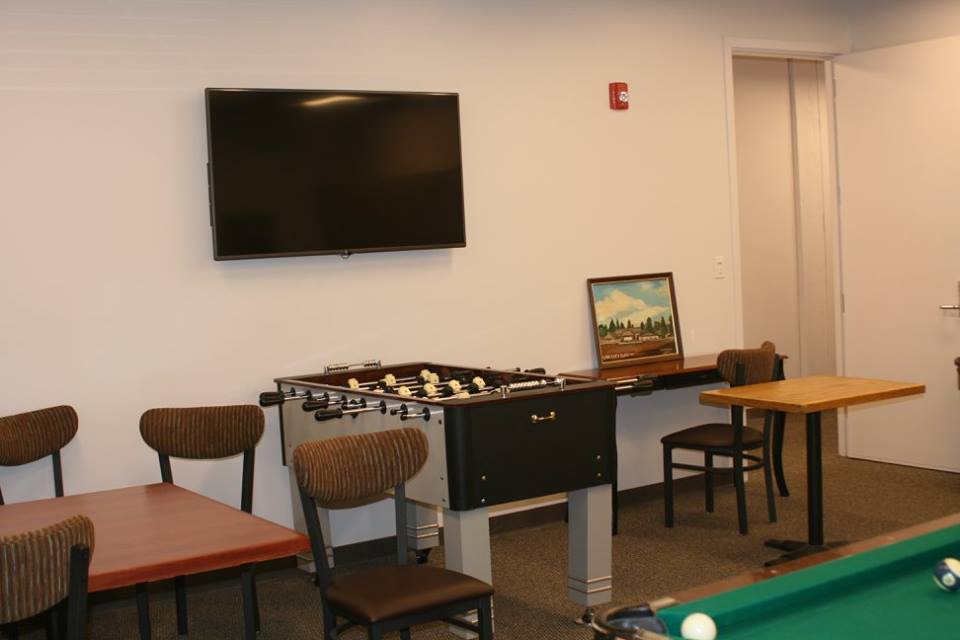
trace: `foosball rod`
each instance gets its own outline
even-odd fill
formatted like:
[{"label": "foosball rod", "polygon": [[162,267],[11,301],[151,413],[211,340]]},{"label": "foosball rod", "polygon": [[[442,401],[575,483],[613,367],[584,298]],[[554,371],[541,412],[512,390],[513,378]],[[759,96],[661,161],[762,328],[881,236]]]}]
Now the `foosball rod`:
[{"label": "foosball rod", "polygon": [[626,379],[619,381],[615,388],[616,391],[629,391],[634,394],[647,394],[652,393],[654,385],[654,378],[648,377],[638,377],[630,379]]},{"label": "foosball rod", "polygon": [[313,396],[311,391],[298,392],[292,388],[288,392],[280,391],[269,391],[260,393],[259,398],[259,404],[263,407],[278,405],[290,400],[301,399],[311,399]]},{"label": "foosball rod", "polygon": [[392,374],[386,374],[383,378],[373,381],[360,382],[355,378],[349,378],[346,385],[352,389],[377,388],[390,388],[419,381],[425,382],[429,382],[431,377],[435,377],[439,382],[439,375],[427,369],[422,369],[418,375],[412,376],[397,377]]},{"label": "foosball rod", "polygon": [[365,399],[363,399],[360,406],[353,408],[345,408],[341,407],[316,410],[314,416],[317,421],[324,421],[342,418],[346,416],[355,416],[363,413],[378,412],[385,414],[389,411],[391,415],[399,415],[401,421],[418,418],[426,420],[430,418],[430,408],[424,407],[420,412],[411,412],[406,403],[402,403],[394,405],[388,405],[382,400],[373,406],[367,406]]},{"label": "foosball rod", "polygon": [[362,369],[381,368],[381,361],[378,359],[370,359],[357,363],[337,363],[326,365],[324,368],[324,374],[348,371],[352,369]]}]

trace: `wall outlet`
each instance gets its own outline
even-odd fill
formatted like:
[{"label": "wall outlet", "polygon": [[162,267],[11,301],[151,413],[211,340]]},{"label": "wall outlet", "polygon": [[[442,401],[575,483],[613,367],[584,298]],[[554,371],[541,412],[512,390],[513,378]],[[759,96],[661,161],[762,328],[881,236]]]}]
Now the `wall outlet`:
[{"label": "wall outlet", "polygon": [[726,277],[726,271],[725,256],[714,256],[714,277],[717,279],[722,279]]}]

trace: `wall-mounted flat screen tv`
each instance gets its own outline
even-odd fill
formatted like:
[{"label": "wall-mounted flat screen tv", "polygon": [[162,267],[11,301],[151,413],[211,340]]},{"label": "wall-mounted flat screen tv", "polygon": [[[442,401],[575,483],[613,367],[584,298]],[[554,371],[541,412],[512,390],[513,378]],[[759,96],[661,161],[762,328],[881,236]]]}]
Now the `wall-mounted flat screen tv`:
[{"label": "wall-mounted flat screen tv", "polygon": [[211,218],[215,260],[269,257],[421,249],[465,246],[465,234],[458,95],[449,93],[413,93],[319,90],[236,89],[210,88],[206,90]]}]

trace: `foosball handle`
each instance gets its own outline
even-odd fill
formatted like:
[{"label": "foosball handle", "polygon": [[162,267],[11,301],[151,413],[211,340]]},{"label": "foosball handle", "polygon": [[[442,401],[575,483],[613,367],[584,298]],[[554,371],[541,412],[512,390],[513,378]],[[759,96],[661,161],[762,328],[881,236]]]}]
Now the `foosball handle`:
[{"label": "foosball handle", "polygon": [[263,392],[259,395],[259,404],[263,407],[273,406],[283,404],[285,400],[285,394],[280,391],[269,391]]},{"label": "foosball handle", "polygon": [[524,373],[530,373],[544,375],[546,374],[546,369],[543,367],[535,367],[537,368],[526,369],[525,368]]},{"label": "foosball handle", "polygon": [[307,412],[321,410],[329,408],[329,399],[317,399],[315,400],[308,400],[303,402],[302,407],[303,411]]},{"label": "foosball handle", "polygon": [[325,409],[317,410],[314,414],[315,419],[318,421],[324,421],[342,418],[344,413],[342,408],[338,407],[339,408]]}]

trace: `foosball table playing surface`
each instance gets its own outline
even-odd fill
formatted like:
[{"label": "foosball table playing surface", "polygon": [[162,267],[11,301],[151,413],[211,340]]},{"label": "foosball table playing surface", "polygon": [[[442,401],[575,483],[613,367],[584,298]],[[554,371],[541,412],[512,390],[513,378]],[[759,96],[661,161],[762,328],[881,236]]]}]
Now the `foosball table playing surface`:
[{"label": "foosball table playing surface", "polygon": [[[566,492],[569,514],[567,595],[573,602],[589,607],[611,601],[611,503],[617,468],[615,433],[616,394],[612,383],[582,378],[550,376],[540,370],[514,371],[420,362],[383,366],[377,361],[353,365],[329,365],[323,373],[276,378],[277,390],[261,394],[261,405],[279,405],[285,465],[292,459],[292,451],[303,442],[345,435],[414,426],[425,431],[430,449],[426,464],[406,485],[409,542],[421,560],[439,541],[438,510],[443,512],[445,566],[492,583],[488,510],[497,505]],[[291,465],[291,492],[296,529],[306,531]],[[320,518],[326,540],[331,541],[329,511],[320,509]],[[327,547],[328,559],[333,562],[332,548]]]}]

